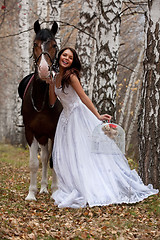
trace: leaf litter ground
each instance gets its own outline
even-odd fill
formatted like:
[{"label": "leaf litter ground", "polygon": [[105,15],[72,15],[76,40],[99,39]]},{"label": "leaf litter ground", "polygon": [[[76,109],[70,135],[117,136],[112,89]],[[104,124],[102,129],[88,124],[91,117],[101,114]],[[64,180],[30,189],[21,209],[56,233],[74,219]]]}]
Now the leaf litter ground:
[{"label": "leaf litter ground", "polygon": [[[29,173],[28,160],[29,156],[28,149],[24,150],[23,148],[0,144],[0,217],[0,240],[17,239],[49,240],[60,239],[69,239],[73,240],[90,239],[124,240],[136,239],[147,240],[153,239],[160,240],[160,195],[155,195],[150,197],[139,203],[130,205],[123,204],[121,205],[111,205],[102,207],[98,207],[78,209],[65,208],[61,209],[55,206],[53,200],[50,199],[51,191],[49,195],[37,195],[37,201],[25,202],[25,197],[27,196],[29,184]],[[49,170],[49,190],[50,192],[51,178],[51,170]],[[38,184],[40,183],[41,169],[41,165],[38,174]]]}]

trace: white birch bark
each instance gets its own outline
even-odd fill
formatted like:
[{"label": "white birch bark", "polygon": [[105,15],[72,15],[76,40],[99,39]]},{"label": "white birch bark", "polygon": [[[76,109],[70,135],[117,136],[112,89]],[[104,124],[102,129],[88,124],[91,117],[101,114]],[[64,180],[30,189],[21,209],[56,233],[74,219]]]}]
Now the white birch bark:
[{"label": "white birch bark", "polygon": [[[20,58],[19,63],[20,67],[19,72],[19,78],[23,78],[30,73],[30,41],[29,43],[30,35],[29,30],[28,30],[30,26],[29,25],[29,14],[30,2],[27,0],[22,0],[21,3],[21,9],[19,13],[19,30],[20,34],[19,35],[19,54]],[[23,126],[23,120],[21,114],[21,108],[22,102],[18,95],[18,94],[17,90],[15,93],[16,97],[15,101],[14,116],[13,115],[15,126],[17,126],[15,131],[15,135],[22,140],[20,141],[23,142],[23,129],[22,129],[18,126]],[[16,91],[18,88],[18,82],[17,85],[17,87]]]},{"label": "white birch bark", "polygon": [[[46,23],[47,21],[51,22],[51,26],[55,20],[58,24],[60,28],[60,24],[57,22],[60,22],[61,8],[61,6],[63,2],[63,0],[56,0],[58,1],[52,0],[47,1],[41,0],[39,1],[37,1],[37,13],[41,22],[45,22],[43,24],[43,28],[47,27],[48,29],[48,24]],[[59,31],[56,35],[56,40],[59,47],[60,45],[60,36]]]},{"label": "white birch bark", "polygon": [[92,96],[93,88],[93,83],[96,72],[95,71],[95,59],[97,55],[96,43],[98,22],[97,1],[95,0],[92,0],[88,1],[84,1],[81,9],[79,27],[82,31],[79,31],[77,37],[76,48],[82,64],[82,73],[81,80],[84,91],[91,97]]},{"label": "white birch bark", "polygon": [[102,1],[94,0],[90,1],[84,1],[81,12],[80,17],[80,21],[79,25],[83,32],[79,31],[77,39],[76,47],[78,51],[82,64],[83,70],[81,81],[85,91],[89,96],[92,100],[97,108],[101,112],[106,112],[111,113],[113,116],[115,112],[116,82],[117,79],[116,74],[118,57],[119,41],[119,34],[120,20],[118,14],[121,9],[122,0],[117,1],[101,0]]},{"label": "white birch bark", "polygon": [[[47,1],[41,0],[37,0],[37,14],[39,17],[40,22],[44,22],[43,21],[45,22],[47,19],[47,11],[48,13]],[[46,27],[46,23],[44,23],[43,25],[44,29]]]},{"label": "white birch bark", "polygon": [[[91,100],[93,97],[93,90],[94,80],[96,76],[97,78],[97,74],[95,70],[95,65],[97,53],[96,42],[94,39],[93,42],[92,52],[91,59],[91,74],[90,79],[88,85],[88,94]],[[99,24],[98,18],[96,18],[95,25],[94,35],[93,35],[96,40],[98,28],[98,22]]]},{"label": "white birch bark", "polygon": [[[59,30],[60,28],[60,22],[59,24],[61,17],[61,7],[63,3],[63,0],[59,0],[55,1],[56,0],[50,0],[49,3],[49,22],[50,20],[53,24],[54,21],[57,21],[58,27]],[[56,35],[56,38],[57,44],[59,47],[60,49],[61,42],[60,31],[58,31]]]},{"label": "white birch bark", "polygon": [[119,44],[120,18],[119,15],[122,5],[122,0],[112,0],[114,1],[106,0],[99,0],[98,3],[98,12],[99,22],[97,34],[97,56],[95,65],[97,73],[97,76],[95,76],[93,88],[93,101],[95,105],[99,110],[101,112],[107,112],[113,116],[114,116],[115,112],[116,102],[116,92],[117,70]]},{"label": "white birch bark", "polygon": [[146,15],[146,36],[145,47],[144,70],[144,77],[142,85],[142,92],[141,109],[139,117],[139,148],[140,152],[139,167],[139,171],[141,176],[145,183],[145,184],[152,183],[154,187],[159,188],[160,184],[160,133],[159,129],[160,125],[160,0],[148,0],[148,12]]},{"label": "white birch bark", "polygon": [[[20,60],[20,66],[22,70],[23,77],[29,74],[30,69],[29,62],[29,31],[27,31],[29,29],[29,19],[28,15],[29,11],[29,1],[27,0],[22,0],[21,5],[21,9],[19,15],[19,32],[22,32],[19,36],[19,42]],[[26,32],[24,32],[22,31],[26,31]]]}]

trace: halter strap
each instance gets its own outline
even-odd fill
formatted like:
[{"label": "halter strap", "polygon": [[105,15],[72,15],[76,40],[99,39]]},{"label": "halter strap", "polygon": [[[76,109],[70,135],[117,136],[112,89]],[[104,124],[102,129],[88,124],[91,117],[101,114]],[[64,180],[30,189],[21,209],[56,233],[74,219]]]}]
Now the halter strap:
[{"label": "halter strap", "polygon": [[33,74],[28,83],[26,87],[23,95],[23,100],[24,98],[28,88],[29,87],[31,83],[34,78],[34,74]]}]

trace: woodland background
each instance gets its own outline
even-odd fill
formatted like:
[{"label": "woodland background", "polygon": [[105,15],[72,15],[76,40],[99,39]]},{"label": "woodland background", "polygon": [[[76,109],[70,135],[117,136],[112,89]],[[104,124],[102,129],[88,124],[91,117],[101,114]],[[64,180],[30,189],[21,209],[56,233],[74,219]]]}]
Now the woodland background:
[{"label": "woodland background", "polygon": [[[34,35],[33,24],[38,18],[42,27],[50,27],[55,19],[59,25],[59,32],[57,36],[57,41],[60,48],[67,46],[75,47],[79,54],[83,66],[82,83],[86,93],[90,96],[98,110],[102,112],[107,110],[114,115],[114,120],[126,130],[126,153],[130,166],[138,171],[145,183],[153,183],[157,189],[160,185],[160,112],[159,108],[160,102],[160,29],[159,25],[160,19],[160,0],[154,0],[95,0],[0,0],[0,85],[0,224],[0,239],[4,240],[15,239],[51,240],[60,239],[77,240],[88,239],[131,240],[135,239],[146,240],[160,240],[160,201],[159,194],[150,197],[137,204],[128,204],[79,209],[60,209],[55,206],[48,195],[37,195],[37,202],[24,201],[28,191],[30,177],[28,164],[29,154],[28,148],[23,148],[26,144],[21,113],[21,100],[18,96],[17,87],[22,78],[34,70],[32,55],[32,47]],[[50,193],[52,174],[50,168],[48,173],[49,187]],[[38,176],[38,188],[41,174],[39,169]],[[110,45],[104,44],[106,38]],[[104,15],[106,23],[102,24]],[[102,99],[102,94],[107,99]]]},{"label": "woodland background", "polygon": [[[58,0],[54,1],[50,0],[46,1],[42,0],[29,1],[25,0],[0,0],[0,44],[1,48],[0,61],[1,68],[0,75],[0,142],[26,146],[26,141],[24,135],[23,123],[21,113],[21,100],[18,96],[17,87],[22,78],[34,70],[32,55],[32,48],[34,35],[33,26],[35,21],[39,19],[42,27],[50,27],[55,19],[59,25],[59,33],[56,35],[59,48],[66,46],[75,47],[80,57],[83,69],[82,74],[82,84],[84,89],[100,112],[107,112],[114,116],[114,121],[123,127],[126,133],[126,155],[133,158],[139,163],[141,176],[145,179],[145,183],[154,182],[155,186],[160,186],[160,144],[159,140],[160,136],[159,124],[160,118],[159,103],[160,99],[159,94],[160,85],[159,70],[159,37],[160,33],[159,26],[159,6],[160,4],[158,0],[123,0],[114,0],[110,1],[96,0],[89,1],[79,0]],[[155,71],[154,75],[150,70],[150,66]],[[156,24],[153,23],[155,19]]]},{"label": "woodland background", "polygon": [[[23,77],[33,70],[33,59],[29,57],[32,55],[32,41],[34,36],[33,25],[36,20],[40,18],[40,23],[48,18],[43,18],[42,13],[48,4],[43,1],[38,13],[36,1],[32,2],[28,2],[28,10],[23,9],[23,14],[19,15],[26,1],[13,1],[5,1],[1,1],[0,43],[1,48],[0,65],[1,63],[0,96],[0,142],[6,142],[14,144],[25,144],[23,128],[19,127],[21,124],[20,110],[21,100],[17,98],[17,88],[19,83]],[[120,46],[119,50],[117,76],[117,94],[116,117],[116,122],[125,128],[127,138],[126,139],[127,144],[126,149],[127,153],[134,157],[138,158],[137,139],[137,111],[139,106],[140,96],[140,90],[143,71],[142,67],[144,39],[144,17],[145,3],[140,6],[136,2],[133,4],[129,1],[123,4],[124,12],[121,17]],[[80,11],[83,1],[72,0],[68,1],[61,1],[61,11],[58,36],[59,48],[66,46],[75,47],[79,25]],[[23,56],[23,60],[28,63],[24,70],[22,62],[20,62],[21,57],[21,48],[25,48],[29,43],[30,51],[27,56]],[[24,33],[20,33],[19,28],[20,23],[22,26],[20,27],[27,31]],[[20,45],[21,38],[25,38],[24,43],[24,47]],[[28,13],[28,25],[26,24],[24,19]],[[124,106],[125,95],[127,99],[127,104]],[[46,27],[50,27],[52,22],[49,22]],[[42,24],[42,28],[47,25]],[[22,24],[19,19],[21,17]]]}]

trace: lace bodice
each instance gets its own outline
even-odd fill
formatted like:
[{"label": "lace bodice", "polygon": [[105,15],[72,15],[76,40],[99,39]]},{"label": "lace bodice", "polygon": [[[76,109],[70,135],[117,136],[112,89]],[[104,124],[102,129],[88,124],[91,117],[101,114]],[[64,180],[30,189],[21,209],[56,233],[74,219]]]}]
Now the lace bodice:
[{"label": "lace bodice", "polygon": [[63,106],[63,110],[61,115],[63,115],[60,117],[66,118],[63,120],[67,121],[70,115],[73,110],[74,109],[81,104],[81,101],[78,95],[74,89],[73,89],[71,85],[68,86],[70,87],[65,87],[64,92],[63,92],[61,87],[59,88],[58,89],[55,85],[55,92],[60,101]]}]

